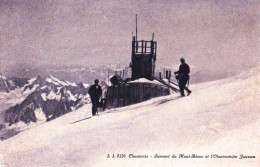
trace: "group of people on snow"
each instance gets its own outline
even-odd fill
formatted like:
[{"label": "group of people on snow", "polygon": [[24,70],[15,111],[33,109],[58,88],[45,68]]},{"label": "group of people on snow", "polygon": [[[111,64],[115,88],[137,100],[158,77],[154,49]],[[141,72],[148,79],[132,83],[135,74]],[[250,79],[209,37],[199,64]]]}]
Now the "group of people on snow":
[{"label": "group of people on snow", "polygon": [[[177,79],[180,91],[180,95],[183,96],[185,96],[184,91],[185,89],[187,92],[187,96],[189,96],[192,92],[193,91],[189,90],[187,86],[186,86],[189,81],[190,76],[189,78],[190,69],[189,65],[186,63],[184,58],[182,58],[180,59],[181,65],[179,66],[179,70],[173,73],[176,75],[176,79]],[[96,115],[99,103],[99,100],[102,94],[102,89],[100,85],[99,86],[99,81],[97,78],[94,82],[93,86],[92,84],[88,91],[89,94],[92,102],[92,114],[93,116]]]}]

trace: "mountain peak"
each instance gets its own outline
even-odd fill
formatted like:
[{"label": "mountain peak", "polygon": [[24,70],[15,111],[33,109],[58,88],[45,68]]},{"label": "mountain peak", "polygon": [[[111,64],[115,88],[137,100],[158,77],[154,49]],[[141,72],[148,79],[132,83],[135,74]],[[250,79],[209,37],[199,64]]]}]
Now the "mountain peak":
[{"label": "mountain peak", "polygon": [[0,74],[0,79],[2,79],[6,80],[7,79],[4,75],[3,76],[1,72]]},{"label": "mountain peak", "polygon": [[63,80],[63,81],[58,79],[55,77],[51,75],[48,75],[46,79],[45,80],[50,83],[53,83],[54,85],[67,86],[78,86],[74,83],[73,83]]},{"label": "mountain peak", "polygon": [[[38,75],[37,77],[32,79],[28,80],[24,87],[22,87],[21,95],[22,99],[19,104],[14,104],[9,108],[4,111],[6,115],[5,120],[7,122],[11,125],[17,122],[22,121],[26,123],[32,122],[36,122],[38,119],[35,112],[37,109],[43,112],[47,120],[55,119],[57,117],[72,111],[79,106],[78,103],[83,104],[90,102],[81,98],[87,95],[88,88],[63,80],[63,81],[51,75],[44,78]],[[20,89],[17,89],[18,94]],[[1,81],[0,83],[0,89],[1,87]],[[22,117],[18,116],[22,114]]]}]

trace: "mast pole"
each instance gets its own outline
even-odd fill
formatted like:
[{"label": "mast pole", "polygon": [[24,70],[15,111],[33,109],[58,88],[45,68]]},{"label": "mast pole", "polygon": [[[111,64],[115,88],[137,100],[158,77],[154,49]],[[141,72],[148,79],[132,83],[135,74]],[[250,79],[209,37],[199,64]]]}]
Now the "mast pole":
[{"label": "mast pole", "polygon": [[136,42],[138,38],[137,37],[137,13],[136,16]]}]

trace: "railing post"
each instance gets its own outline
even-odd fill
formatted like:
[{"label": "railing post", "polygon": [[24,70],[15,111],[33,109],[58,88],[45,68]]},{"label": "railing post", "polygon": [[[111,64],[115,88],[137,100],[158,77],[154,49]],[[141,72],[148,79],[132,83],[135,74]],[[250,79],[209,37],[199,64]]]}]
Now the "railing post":
[{"label": "railing post", "polygon": [[136,54],[138,51],[138,41],[134,42],[136,43],[135,49],[136,47]]},{"label": "railing post", "polygon": [[132,55],[131,59],[133,63],[133,58],[135,51],[135,45],[136,41],[135,43],[135,37],[133,37],[132,46]]},{"label": "railing post", "polygon": [[142,53],[143,55],[143,50],[144,46],[143,45],[144,45],[144,41],[142,40]]},{"label": "railing post", "polygon": [[143,82],[143,99],[141,100],[145,100],[145,87]]},{"label": "railing post", "polygon": [[123,106],[125,106],[125,100],[126,96],[125,89],[125,84],[122,85],[124,85],[123,88],[123,96],[124,94],[123,102]]},{"label": "railing post", "polygon": [[118,85],[117,88],[117,108],[119,105],[119,92],[120,88],[119,90],[120,85]]},{"label": "railing post", "polygon": [[171,71],[169,71],[169,83],[170,85],[171,75]]},{"label": "railing post", "polygon": [[155,54],[154,53],[154,43],[155,42],[151,41],[151,55]]},{"label": "railing post", "polygon": [[155,43],[154,50],[154,61],[156,61],[156,57],[157,49],[157,43],[155,41],[154,45]]},{"label": "railing post", "polygon": [[147,41],[145,41],[145,52],[146,54],[147,42]]},{"label": "railing post", "polygon": [[149,91],[149,100],[151,98],[151,94],[150,83],[148,87]]}]

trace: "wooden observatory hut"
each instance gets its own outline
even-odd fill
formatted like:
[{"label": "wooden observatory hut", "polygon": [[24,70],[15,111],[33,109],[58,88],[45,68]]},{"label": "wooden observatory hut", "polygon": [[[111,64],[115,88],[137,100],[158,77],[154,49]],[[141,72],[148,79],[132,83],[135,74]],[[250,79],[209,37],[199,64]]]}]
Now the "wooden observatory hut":
[{"label": "wooden observatory hut", "polygon": [[157,43],[154,39],[154,33],[151,40],[137,40],[137,25],[136,28],[136,36],[133,36],[132,40],[132,44],[131,61],[130,66],[132,70],[132,77],[124,80],[120,79],[120,77],[116,75],[110,79],[113,85],[107,88],[106,101],[106,107],[109,108],[121,107],[145,101],[154,97],[169,95],[170,93],[169,87],[176,91],[177,89],[170,86],[166,84],[163,80],[159,80],[159,79],[155,77],[155,66],[157,54]]}]

